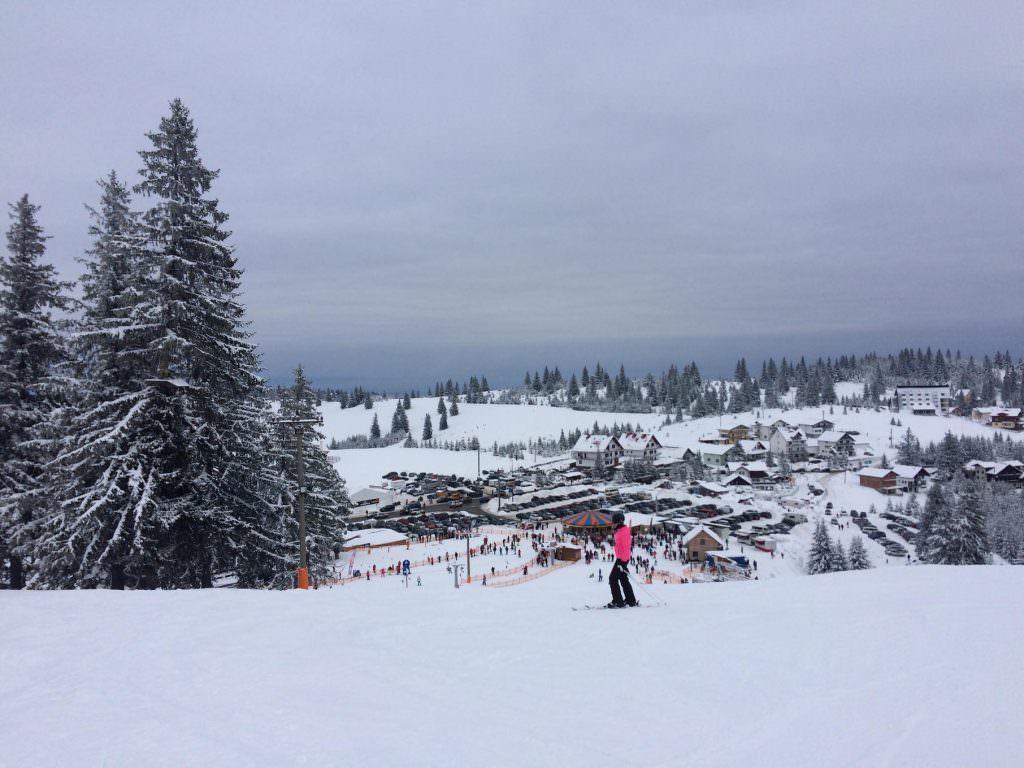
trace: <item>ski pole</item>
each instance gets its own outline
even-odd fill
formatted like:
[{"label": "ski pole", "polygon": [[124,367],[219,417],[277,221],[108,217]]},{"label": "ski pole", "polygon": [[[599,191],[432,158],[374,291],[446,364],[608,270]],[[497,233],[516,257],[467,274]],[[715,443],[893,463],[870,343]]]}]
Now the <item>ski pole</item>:
[{"label": "ski pole", "polygon": [[643,585],[634,580],[627,568],[626,570],[627,578],[632,586],[640,590],[656,604],[661,604],[664,602],[659,600]]}]

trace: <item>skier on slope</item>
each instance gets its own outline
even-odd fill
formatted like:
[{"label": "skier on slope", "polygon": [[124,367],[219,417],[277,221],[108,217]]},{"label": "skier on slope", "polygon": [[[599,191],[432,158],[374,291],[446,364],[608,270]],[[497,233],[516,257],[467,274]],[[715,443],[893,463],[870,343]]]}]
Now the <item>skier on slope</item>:
[{"label": "skier on slope", "polygon": [[628,578],[628,566],[631,556],[631,528],[624,523],[624,515],[620,510],[613,513],[612,519],[615,526],[614,541],[615,562],[609,574],[609,583],[612,595],[612,601],[606,606],[610,608],[621,608],[627,606],[636,606],[637,602]]}]

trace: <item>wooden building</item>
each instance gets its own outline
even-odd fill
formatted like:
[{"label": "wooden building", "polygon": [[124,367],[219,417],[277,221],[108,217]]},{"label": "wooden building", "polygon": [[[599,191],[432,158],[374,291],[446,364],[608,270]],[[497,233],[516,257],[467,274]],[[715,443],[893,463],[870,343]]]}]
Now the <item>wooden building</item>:
[{"label": "wooden building", "polygon": [[861,486],[871,488],[885,494],[895,493],[897,489],[897,481],[898,477],[897,473],[890,469],[884,469],[873,467],[868,467],[858,472]]}]

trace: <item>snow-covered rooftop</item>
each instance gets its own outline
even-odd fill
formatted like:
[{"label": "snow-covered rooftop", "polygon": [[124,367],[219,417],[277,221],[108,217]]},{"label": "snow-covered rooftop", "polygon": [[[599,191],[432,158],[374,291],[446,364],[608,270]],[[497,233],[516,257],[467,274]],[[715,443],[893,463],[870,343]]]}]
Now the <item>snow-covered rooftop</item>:
[{"label": "snow-covered rooftop", "polygon": [[618,439],[620,444],[624,451],[642,451],[652,447],[660,447],[660,443],[654,435],[649,433],[628,433],[621,435]]},{"label": "snow-covered rooftop", "polygon": [[885,478],[894,473],[893,469],[886,469],[875,467],[868,467],[857,472],[861,476],[876,478]]},{"label": "snow-covered rooftop", "polygon": [[366,546],[383,546],[389,544],[397,544],[404,543],[409,539],[405,534],[386,528],[372,528],[359,531],[345,539],[343,546],[347,549]]},{"label": "snow-covered rooftop", "polygon": [[608,451],[611,446],[620,447],[620,444],[614,436],[595,434],[582,434],[572,449],[573,452],[583,453],[604,452]]},{"label": "snow-covered rooftop", "polygon": [[681,542],[684,546],[688,544],[699,535],[705,535],[717,542],[721,546],[725,546],[724,542],[716,533],[702,524],[693,528],[682,537]]}]

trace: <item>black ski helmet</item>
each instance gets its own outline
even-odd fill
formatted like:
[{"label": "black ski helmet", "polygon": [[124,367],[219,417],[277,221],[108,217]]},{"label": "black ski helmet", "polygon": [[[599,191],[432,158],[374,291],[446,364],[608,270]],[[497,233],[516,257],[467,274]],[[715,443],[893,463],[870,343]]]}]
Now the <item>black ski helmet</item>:
[{"label": "black ski helmet", "polygon": [[612,516],[612,520],[613,524],[624,524],[625,520],[624,513],[621,511],[615,511]]}]

